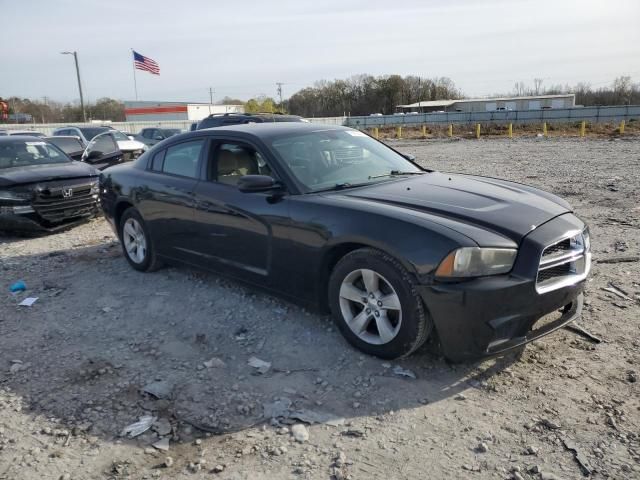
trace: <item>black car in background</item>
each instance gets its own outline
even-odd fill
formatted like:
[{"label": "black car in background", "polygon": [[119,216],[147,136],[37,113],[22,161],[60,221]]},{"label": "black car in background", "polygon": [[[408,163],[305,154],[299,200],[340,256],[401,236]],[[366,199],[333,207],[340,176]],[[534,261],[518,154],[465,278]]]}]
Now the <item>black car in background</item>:
[{"label": "black car in background", "polygon": [[80,161],[85,150],[85,146],[79,137],[73,136],[52,136],[50,137],[44,137],[44,140],[56,146],[64,152],[70,159]]},{"label": "black car in background", "polygon": [[0,137],[0,231],[52,231],[71,225],[98,213],[98,181],[99,171],[85,163],[70,160],[58,147],[42,138],[30,137]]},{"label": "black car in background", "polygon": [[146,128],[142,129],[138,135],[135,135],[135,139],[149,146],[152,146],[161,141],[174,135],[182,133],[181,129],[175,128],[159,128],[156,127],[152,128]]},{"label": "black car in background", "polygon": [[301,117],[293,115],[263,113],[255,114],[233,113],[226,113],[224,114],[213,114],[201,120],[194,129],[199,130],[209,128],[242,124],[257,123],[302,122],[308,122]]},{"label": "black car in background", "polygon": [[265,123],[201,130],[172,137],[131,163],[106,169],[101,176],[101,199],[103,211],[120,239],[126,259],[136,270],[151,271],[164,262],[193,265],[249,282],[301,302],[330,309],[345,338],[362,351],[388,359],[411,354],[436,331],[444,354],[454,361],[495,354],[524,344],[558,329],[581,315],[584,283],[591,265],[589,231],[567,202],[554,195],[522,184],[477,176],[441,173],[422,168],[391,148],[357,130],[300,123]]}]

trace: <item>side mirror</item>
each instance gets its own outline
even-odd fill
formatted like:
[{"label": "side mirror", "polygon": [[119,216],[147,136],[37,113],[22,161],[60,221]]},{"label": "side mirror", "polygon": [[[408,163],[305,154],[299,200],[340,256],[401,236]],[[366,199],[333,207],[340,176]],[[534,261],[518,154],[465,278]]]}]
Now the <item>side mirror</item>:
[{"label": "side mirror", "polygon": [[155,135],[154,135],[153,139],[156,140],[164,140],[164,136],[163,136],[159,134]]},{"label": "side mirror", "polygon": [[414,155],[410,154],[402,154],[403,157],[412,162],[415,162],[416,158]]},{"label": "side mirror", "polygon": [[237,186],[240,191],[246,193],[267,192],[269,191],[278,190],[282,188],[281,184],[272,177],[264,175],[245,175],[239,178]]}]

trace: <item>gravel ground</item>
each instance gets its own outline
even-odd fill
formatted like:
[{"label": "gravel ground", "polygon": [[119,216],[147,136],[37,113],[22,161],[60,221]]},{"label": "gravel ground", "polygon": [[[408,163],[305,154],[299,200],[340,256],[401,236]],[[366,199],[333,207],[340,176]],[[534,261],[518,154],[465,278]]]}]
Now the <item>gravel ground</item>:
[{"label": "gravel ground", "polygon": [[[149,275],[130,270],[111,231],[100,218],[66,232],[39,238],[0,238],[0,479],[172,478],[277,479],[283,478],[336,479],[464,478],[481,479],[577,479],[590,472],[591,478],[640,478],[640,398],[638,394],[640,262],[598,263],[613,258],[638,256],[640,205],[640,140],[520,139],[515,140],[407,141],[389,142],[434,169],[501,177],[542,187],[567,198],[591,227],[596,262],[587,287],[586,308],[580,324],[604,340],[599,345],[564,329],[510,355],[477,363],[449,365],[429,347],[407,359],[389,363],[362,355],[348,346],[328,318],[210,274],[182,268],[166,268]],[[143,418],[152,428],[132,439],[122,435],[126,426]],[[22,278],[29,290],[16,296],[7,293],[10,283]],[[16,306],[26,296],[40,297],[31,308]],[[627,298],[602,290],[613,282]],[[272,364],[259,368],[249,365],[251,356]]]}]

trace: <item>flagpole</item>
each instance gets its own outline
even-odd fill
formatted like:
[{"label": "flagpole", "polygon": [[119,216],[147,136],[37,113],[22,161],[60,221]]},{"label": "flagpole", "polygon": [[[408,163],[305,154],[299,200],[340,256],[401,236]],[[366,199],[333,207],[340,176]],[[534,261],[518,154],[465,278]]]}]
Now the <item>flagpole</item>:
[{"label": "flagpole", "polygon": [[135,99],[137,102],[138,98],[137,85],[135,67],[135,60],[134,51],[131,47],[132,58],[133,74],[134,83]]}]

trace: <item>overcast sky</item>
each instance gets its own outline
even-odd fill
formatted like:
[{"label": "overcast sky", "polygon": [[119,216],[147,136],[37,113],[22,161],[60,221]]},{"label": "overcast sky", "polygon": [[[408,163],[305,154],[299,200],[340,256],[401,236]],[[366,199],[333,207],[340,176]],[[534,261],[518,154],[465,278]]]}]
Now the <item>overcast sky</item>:
[{"label": "overcast sky", "polygon": [[511,91],[518,80],[532,85],[534,77],[545,79],[543,85],[588,82],[595,87],[609,84],[617,75],[631,75],[635,82],[640,81],[640,0],[353,0],[245,0],[225,1],[203,0],[174,1],[156,0],[0,0],[0,96],[43,97],[64,101],[78,99],[73,57],[59,55],[62,50],[78,50],[84,94],[91,101],[106,96],[127,100],[135,98],[130,47],[160,63],[161,76],[137,71],[139,100],[208,101],[210,85],[216,101],[227,95],[244,99],[261,94],[276,96],[276,82],[284,82],[284,97],[318,80],[344,78],[359,73],[449,76],[466,95],[478,96]]}]

